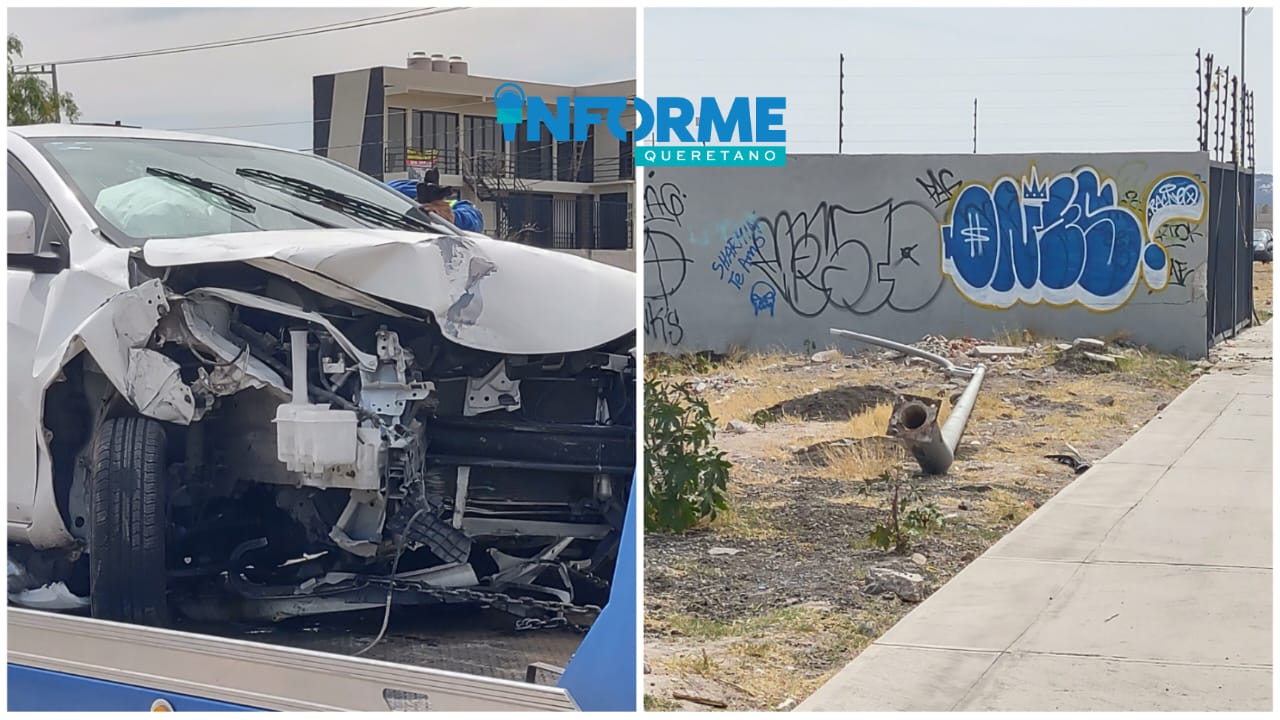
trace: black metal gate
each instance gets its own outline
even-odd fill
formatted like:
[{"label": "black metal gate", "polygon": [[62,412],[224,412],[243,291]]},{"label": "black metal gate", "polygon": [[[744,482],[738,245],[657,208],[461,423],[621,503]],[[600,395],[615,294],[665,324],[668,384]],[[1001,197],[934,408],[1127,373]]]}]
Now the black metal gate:
[{"label": "black metal gate", "polygon": [[1224,339],[1233,336],[1250,323],[1253,314],[1252,241],[1254,222],[1254,176],[1251,171],[1237,170],[1231,164],[1210,162],[1208,232],[1209,247],[1207,268],[1208,342],[1210,347]]}]

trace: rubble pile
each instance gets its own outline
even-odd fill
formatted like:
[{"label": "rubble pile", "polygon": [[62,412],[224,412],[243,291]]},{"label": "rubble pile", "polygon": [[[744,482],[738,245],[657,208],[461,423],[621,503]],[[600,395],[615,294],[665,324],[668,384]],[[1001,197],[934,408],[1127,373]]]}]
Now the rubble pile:
[{"label": "rubble pile", "polygon": [[913,347],[951,359],[965,357],[981,344],[979,340],[969,337],[951,339],[937,335],[926,335],[918,342]]},{"label": "rubble pile", "polygon": [[1063,343],[1056,344],[1057,357],[1054,364],[1060,369],[1072,372],[1091,374],[1096,373],[1111,372],[1119,369],[1120,355],[1109,352],[1109,346],[1105,341],[1092,338],[1078,338],[1069,344]]}]

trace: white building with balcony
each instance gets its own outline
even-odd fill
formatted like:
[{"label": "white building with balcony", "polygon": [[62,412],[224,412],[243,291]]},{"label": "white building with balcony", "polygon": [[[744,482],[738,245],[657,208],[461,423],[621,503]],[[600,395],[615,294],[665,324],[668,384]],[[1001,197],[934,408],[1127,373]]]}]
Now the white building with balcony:
[{"label": "white building with balcony", "polygon": [[[475,203],[484,215],[487,234],[557,249],[631,249],[635,194],[635,175],[631,133],[621,141],[602,126],[591,126],[586,143],[555,141],[544,127],[540,142],[527,141],[522,123],[515,142],[507,143],[496,120],[495,90],[505,82],[518,82],[527,95],[548,99],[594,95],[635,97],[635,80],[575,87],[471,75],[468,63],[461,58],[417,52],[409,56],[405,67],[375,67],[313,77],[313,148],[318,152],[384,181],[406,178],[432,166],[440,171],[442,185],[457,188],[460,196]],[[623,127],[634,128],[633,109],[622,118]]]}]

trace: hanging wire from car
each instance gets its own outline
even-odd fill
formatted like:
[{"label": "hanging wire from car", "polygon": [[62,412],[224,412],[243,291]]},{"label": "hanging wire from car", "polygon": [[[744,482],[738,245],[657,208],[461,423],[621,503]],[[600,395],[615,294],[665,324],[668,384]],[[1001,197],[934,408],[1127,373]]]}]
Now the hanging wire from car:
[{"label": "hanging wire from car", "polygon": [[382,623],[379,631],[373,641],[360,650],[354,653],[353,657],[363,655],[381,642],[388,628],[392,605],[392,600],[395,587],[395,576],[398,568],[398,564],[409,542],[407,529],[411,527],[421,513],[426,512],[426,508],[420,508],[411,516],[409,521],[406,525],[406,531],[397,550],[388,579],[388,586]]}]

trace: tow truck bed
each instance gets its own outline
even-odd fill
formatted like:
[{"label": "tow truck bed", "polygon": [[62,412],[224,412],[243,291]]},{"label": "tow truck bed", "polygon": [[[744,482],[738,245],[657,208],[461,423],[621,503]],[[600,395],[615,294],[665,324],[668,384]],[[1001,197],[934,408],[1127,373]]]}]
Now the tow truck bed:
[{"label": "tow truck bed", "polygon": [[[375,637],[382,621],[379,613],[352,615],[338,622],[301,621],[274,626],[202,628],[159,629],[12,607],[8,608],[8,710],[142,710],[159,702],[174,710],[514,711],[634,710],[636,702],[636,585],[635,488],[634,483],[609,602],[586,636],[561,629],[516,632],[508,615],[467,608],[395,608],[385,638],[363,657],[351,656]],[[567,668],[556,686],[524,681],[527,669],[536,662]]]}]

